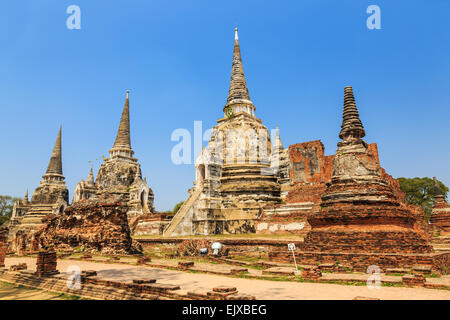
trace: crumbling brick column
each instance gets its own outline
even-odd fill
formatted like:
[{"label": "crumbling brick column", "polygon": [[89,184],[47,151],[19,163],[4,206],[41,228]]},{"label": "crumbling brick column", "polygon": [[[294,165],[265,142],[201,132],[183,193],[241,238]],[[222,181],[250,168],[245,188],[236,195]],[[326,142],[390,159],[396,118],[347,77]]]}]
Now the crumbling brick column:
[{"label": "crumbling brick column", "polygon": [[317,280],[321,278],[322,274],[321,270],[316,266],[305,266],[303,269],[302,276],[304,279],[311,280]]},{"label": "crumbling brick column", "polygon": [[8,230],[8,228],[1,228],[0,226],[0,267],[4,267],[5,266],[4,261],[7,249]]},{"label": "crumbling brick column", "polygon": [[40,277],[43,277],[52,275],[60,273],[56,270],[57,265],[57,259],[56,252],[52,250],[47,251],[43,250],[41,250],[38,254],[36,266],[36,275]]}]

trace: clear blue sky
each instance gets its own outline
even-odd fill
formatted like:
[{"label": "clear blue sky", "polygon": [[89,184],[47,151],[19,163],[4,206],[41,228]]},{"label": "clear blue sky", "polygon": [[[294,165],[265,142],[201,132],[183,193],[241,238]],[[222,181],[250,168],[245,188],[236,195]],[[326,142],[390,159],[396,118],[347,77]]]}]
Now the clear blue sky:
[{"label": "clear blue sky", "polygon": [[[76,182],[87,177],[90,161],[107,154],[114,141],[127,89],[131,90],[130,104],[133,148],[155,196],[157,210],[172,209],[177,202],[185,199],[194,179],[194,165],[173,165],[170,159],[171,150],[176,143],[170,140],[171,132],[179,127],[193,131],[193,120],[203,120],[204,130],[214,125],[221,116],[228,92],[235,29],[238,25],[243,62],[251,98],[255,104],[257,115],[270,130],[278,124],[284,145],[321,139],[328,155],[335,152],[340,128],[344,85],[353,86],[361,117],[367,133],[366,142],[378,144],[382,166],[394,177],[436,176],[450,187],[450,27],[449,22],[450,0],[418,1],[276,1],[148,1],[140,0],[116,1],[7,0],[0,7],[0,70],[1,122],[0,193],[23,197],[27,187],[32,192],[39,183],[48,163],[59,125],[63,124],[63,167],[71,199]],[[71,3],[81,7],[81,30],[68,30],[66,9]],[[381,30],[368,30],[366,7],[376,3],[381,9]]]}]

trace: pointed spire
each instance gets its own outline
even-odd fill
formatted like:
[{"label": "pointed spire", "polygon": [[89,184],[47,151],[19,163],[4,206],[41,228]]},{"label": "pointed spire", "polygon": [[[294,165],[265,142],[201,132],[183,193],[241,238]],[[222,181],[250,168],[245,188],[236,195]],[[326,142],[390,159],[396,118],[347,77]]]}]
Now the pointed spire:
[{"label": "pointed spire", "polygon": [[233,57],[231,77],[230,84],[229,92],[227,100],[227,106],[235,102],[241,102],[252,103],[251,101],[246,83],[241,57],[239,42],[238,37],[238,30],[239,29],[235,28],[235,39]]},{"label": "pointed spire", "polygon": [[28,190],[27,188],[26,193],[23,200],[24,200],[25,203],[28,203],[29,201],[29,197]]},{"label": "pointed spire", "polygon": [[91,165],[90,171],[87,178],[86,183],[91,186],[93,186],[95,182],[94,180],[93,169]]},{"label": "pointed spire", "polygon": [[284,149],[279,133],[279,129],[277,124],[276,127],[276,132],[274,144],[273,143],[274,148],[278,148],[280,150]]},{"label": "pointed spire", "polygon": [[115,142],[113,148],[131,149],[130,134],[130,128],[129,105],[129,90],[127,90],[125,103],[124,106],[123,111],[120,122],[118,131]]},{"label": "pointed spire", "polygon": [[440,185],[437,179],[435,178],[437,177],[433,177],[434,183],[434,195],[437,196],[442,196],[443,194],[441,188],[440,190]]},{"label": "pointed spire", "polygon": [[365,131],[360,119],[355,100],[352,88],[351,86],[346,86],[344,92],[344,100],[343,121],[341,126],[341,130],[339,136],[341,139],[345,140],[349,137],[351,137],[359,139],[365,137]]},{"label": "pointed spire", "polygon": [[59,131],[51,157],[48,166],[46,173],[46,175],[50,174],[57,175],[61,175],[61,177],[63,173],[62,169],[61,138],[62,126],[61,124]]}]

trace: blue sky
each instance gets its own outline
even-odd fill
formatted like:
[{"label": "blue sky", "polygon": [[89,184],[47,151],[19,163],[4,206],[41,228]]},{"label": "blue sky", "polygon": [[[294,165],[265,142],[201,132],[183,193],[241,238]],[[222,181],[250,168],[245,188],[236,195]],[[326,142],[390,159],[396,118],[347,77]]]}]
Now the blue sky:
[{"label": "blue sky", "polygon": [[[235,25],[239,28],[240,45],[248,87],[258,116],[270,130],[278,124],[284,145],[321,139],[328,155],[335,152],[340,128],[344,85],[353,86],[360,115],[366,130],[366,142],[378,144],[382,166],[394,177],[436,176],[450,187],[450,28],[448,21],[450,0],[419,1],[270,1],[147,1],[141,0],[115,1],[7,0],[0,5],[0,116],[1,122],[0,193],[23,197],[27,188],[32,192],[37,186],[47,166],[59,126],[63,124],[63,167],[71,199],[76,182],[87,177],[90,161],[106,156],[114,141],[127,89],[131,90],[130,97],[132,146],[155,196],[157,210],[172,209],[177,202],[185,199],[194,179],[194,165],[173,165],[169,156],[176,142],[169,140],[173,130],[184,127],[193,133],[194,120],[201,120],[205,129],[213,126],[220,117],[227,97],[231,67]],[[73,3],[81,7],[81,30],[66,29],[66,8]],[[366,8],[373,3],[381,8],[381,30],[368,30]],[[101,164],[98,160],[94,165],[95,172]]]}]

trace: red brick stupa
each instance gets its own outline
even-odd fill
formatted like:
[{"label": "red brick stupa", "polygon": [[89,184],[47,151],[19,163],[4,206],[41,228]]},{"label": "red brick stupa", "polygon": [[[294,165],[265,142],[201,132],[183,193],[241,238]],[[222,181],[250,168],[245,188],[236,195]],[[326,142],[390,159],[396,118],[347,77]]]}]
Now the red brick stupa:
[{"label": "red brick stupa", "polygon": [[445,196],[440,187],[439,183],[435,176],[434,179],[435,187],[434,203],[431,217],[430,221],[433,227],[438,230],[442,231],[445,233],[450,233],[450,206],[445,199]]},{"label": "red brick stupa", "polygon": [[303,250],[307,252],[346,253],[376,253],[380,254],[393,253],[397,254],[418,253],[429,253],[433,251],[423,230],[423,217],[413,212],[404,205],[400,203],[388,181],[384,179],[377,155],[372,152],[364,140],[365,131],[360,119],[351,87],[345,87],[343,120],[339,137],[343,140],[338,143],[338,148],[332,164],[332,178],[322,197],[320,211],[312,214],[307,218],[312,228],[305,239]]}]

